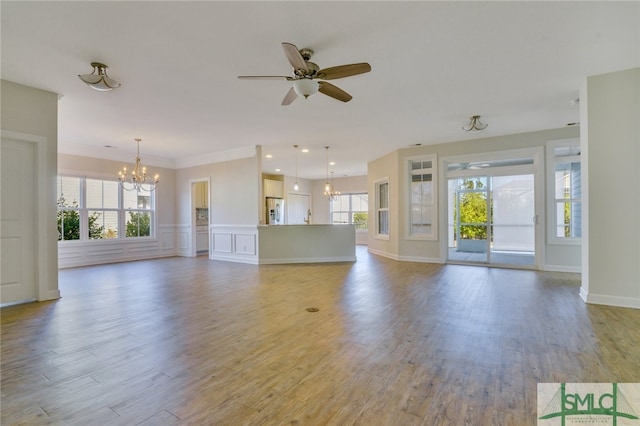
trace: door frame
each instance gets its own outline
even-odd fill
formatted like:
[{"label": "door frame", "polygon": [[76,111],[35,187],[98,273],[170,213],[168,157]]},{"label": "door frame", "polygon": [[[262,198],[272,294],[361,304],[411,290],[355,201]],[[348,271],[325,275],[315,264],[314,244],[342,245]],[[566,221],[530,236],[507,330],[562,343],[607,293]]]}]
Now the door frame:
[{"label": "door frame", "polygon": [[208,216],[208,228],[207,232],[209,241],[209,254],[211,254],[211,235],[210,231],[211,221],[211,187],[210,178],[189,179],[189,188],[190,200],[189,204],[190,208],[190,257],[197,257],[197,237],[196,214],[196,197],[194,192],[195,188],[195,183],[203,182],[207,183],[207,194]]},{"label": "door frame", "polygon": [[[545,262],[546,208],[545,166],[544,147],[535,147],[509,150],[485,152],[441,157],[439,161],[439,171],[440,187],[438,200],[439,204],[439,226],[442,231],[440,242],[440,248],[442,260],[445,264],[448,260],[448,241],[449,237],[448,220],[448,187],[449,179],[470,176],[485,176],[489,177],[522,174],[526,167],[527,173],[534,175],[534,191],[536,228],[535,229],[535,256],[533,268],[541,270]],[[509,166],[501,167],[498,171],[494,168],[492,173],[487,172],[492,169],[447,171],[447,164],[465,162],[486,162],[500,160],[516,159],[519,158],[533,158],[533,164],[527,166]],[[487,263],[486,266],[503,266]],[[515,268],[521,267],[515,264]]]},{"label": "door frame", "polygon": [[[37,167],[34,171],[37,190],[37,194],[33,194],[35,198],[34,203],[36,211],[36,220],[35,229],[36,237],[34,242],[36,246],[34,256],[34,263],[36,267],[35,282],[35,300],[41,301],[60,298],[59,288],[49,289],[51,281],[48,271],[50,261],[57,261],[57,243],[55,253],[50,253],[49,247],[51,234],[48,227],[51,222],[47,201],[51,197],[48,188],[47,172],[48,142],[46,137],[42,136],[5,130],[0,130],[0,140],[8,139],[25,143],[33,143],[35,147],[35,159]],[[25,302],[26,301],[10,301],[2,304],[2,306]],[[53,210],[53,215],[57,211]],[[57,276],[55,281],[57,285]],[[53,198],[55,199],[55,192]]]}]

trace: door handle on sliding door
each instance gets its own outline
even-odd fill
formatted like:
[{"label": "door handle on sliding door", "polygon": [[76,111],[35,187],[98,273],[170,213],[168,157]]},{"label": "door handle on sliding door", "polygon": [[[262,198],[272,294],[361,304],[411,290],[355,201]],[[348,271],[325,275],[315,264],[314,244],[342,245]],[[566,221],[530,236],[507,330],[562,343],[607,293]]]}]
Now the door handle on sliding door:
[{"label": "door handle on sliding door", "polygon": [[537,225],[538,223],[539,225],[539,215],[537,214],[535,214],[532,219],[532,222]]}]

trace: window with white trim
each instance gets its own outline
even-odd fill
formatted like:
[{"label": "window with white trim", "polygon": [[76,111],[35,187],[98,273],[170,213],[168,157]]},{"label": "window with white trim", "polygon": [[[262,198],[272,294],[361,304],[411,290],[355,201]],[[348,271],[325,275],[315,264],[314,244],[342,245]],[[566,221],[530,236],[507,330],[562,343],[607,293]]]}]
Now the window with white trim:
[{"label": "window with white trim", "polygon": [[368,193],[352,193],[348,194],[342,194],[331,202],[331,224],[354,224],[357,231],[358,230],[367,230],[368,208]]},{"label": "window with white trim", "polygon": [[105,180],[81,177],[63,176],[57,176],[57,213],[58,241],[87,240],[98,240],[124,238],[147,237],[153,236],[155,211],[153,192],[137,191],[124,191],[117,180]]},{"label": "window with white trim", "polygon": [[386,178],[375,182],[375,210],[376,214],[375,219],[375,233],[378,238],[388,239],[389,235],[389,182],[388,178]]},{"label": "window with white trim", "polygon": [[581,172],[580,144],[578,138],[569,140],[553,141],[548,143],[547,154],[549,169],[549,215],[550,221],[549,236],[550,242],[579,242],[582,235]]},{"label": "window with white trim", "polygon": [[437,224],[436,191],[437,186],[436,181],[436,156],[433,155],[417,157],[408,159],[407,166],[409,191],[410,213],[408,234],[410,239],[436,239]]}]

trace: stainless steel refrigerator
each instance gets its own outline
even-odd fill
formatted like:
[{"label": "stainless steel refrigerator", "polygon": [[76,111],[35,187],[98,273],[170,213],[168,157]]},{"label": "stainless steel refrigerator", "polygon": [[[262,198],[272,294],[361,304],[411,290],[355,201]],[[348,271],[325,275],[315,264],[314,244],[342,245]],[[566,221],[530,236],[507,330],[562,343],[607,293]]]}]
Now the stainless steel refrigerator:
[{"label": "stainless steel refrigerator", "polygon": [[266,223],[269,225],[280,225],[284,224],[284,201],[282,198],[268,197],[266,199]]}]

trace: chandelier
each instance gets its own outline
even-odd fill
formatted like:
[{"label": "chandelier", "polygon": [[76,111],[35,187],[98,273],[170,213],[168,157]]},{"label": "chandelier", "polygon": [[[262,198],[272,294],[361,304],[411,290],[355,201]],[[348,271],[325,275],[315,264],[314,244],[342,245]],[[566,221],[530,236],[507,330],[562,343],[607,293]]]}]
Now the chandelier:
[{"label": "chandelier", "polygon": [[328,200],[333,201],[337,199],[340,195],[340,192],[335,190],[333,183],[333,170],[331,173],[331,181],[329,181],[329,159],[328,154],[329,146],[326,146],[327,164],[326,168],[327,170],[327,179],[325,185],[324,191],[324,195]]},{"label": "chandelier", "polygon": [[121,84],[109,77],[106,72],[107,66],[101,63],[96,62],[92,62],[91,65],[93,69],[92,73],[88,74],[78,75],[79,78],[85,83],[92,88],[99,91],[109,91],[116,88],[120,87]]},{"label": "chandelier", "polygon": [[488,124],[481,123],[479,115],[475,115],[470,117],[470,121],[467,125],[462,127],[462,129],[469,132],[473,132],[475,133],[485,129],[488,125]]},{"label": "chandelier", "polygon": [[119,177],[118,179],[122,188],[128,191],[145,191],[150,192],[155,190],[159,181],[159,175],[157,174],[152,178],[147,173],[146,167],[142,165],[142,163],[139,152],[139,146],[141,139],[137,137],[135,140],[137,144],[137,155],[135,159],[135,165],[133,169],[130,173],[127,172],[127,168],[125,167],[118,173]]}]

